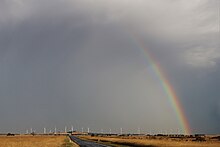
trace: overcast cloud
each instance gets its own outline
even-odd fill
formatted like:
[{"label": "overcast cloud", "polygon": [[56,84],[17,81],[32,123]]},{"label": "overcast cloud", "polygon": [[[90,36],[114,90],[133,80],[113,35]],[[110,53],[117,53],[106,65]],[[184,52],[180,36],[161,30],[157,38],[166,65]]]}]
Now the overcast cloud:
[{"label": "overcast cloud", "polygon": [[173,132],[180,127],[174,111],[168,99],[143,52],[135,42],[131,32],[135,33],[144,41],[146,46],[165,70],[181,101],[193,133],[220,133],[220,94],[219,90],[220,84],[220,42],[218,10],[219,0],[119,0],[11,0],[0,0],[0,7],[0,132],[17,131],[23,132],[31,127],[42,132],[44,126],[51,130],[56,126],[60,129],[73,125],[75,129],[90,127],[92,131],[109,130],[110,127],[113,132],[119,132],[122,126],[126,132],[136,132],[139,126],[144,133],[150,131],[157,133],[162,131]]}]

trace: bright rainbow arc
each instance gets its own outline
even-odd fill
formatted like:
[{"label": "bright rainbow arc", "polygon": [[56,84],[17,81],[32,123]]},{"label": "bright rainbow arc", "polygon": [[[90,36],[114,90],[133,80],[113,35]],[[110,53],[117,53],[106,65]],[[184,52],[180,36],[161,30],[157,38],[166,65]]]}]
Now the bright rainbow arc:
[{"label": "bright rainbow arc", "polygon": [[183,109],[181,105],[178,97],[173,87],[169,81],[163,69],[152,54],[150,54],[150,51],[145,47],[144,43],[136,34],[132,33],[132,37],[136,44],[143,52],[151,66],[152,66],[153,70],[154,71],[161,82],[162,87],[167,95],[170,102],[175,112],[181,127],[181,129],[185,132],[183,133],[187,135],[191,134],[191,132],[190,127]]}]

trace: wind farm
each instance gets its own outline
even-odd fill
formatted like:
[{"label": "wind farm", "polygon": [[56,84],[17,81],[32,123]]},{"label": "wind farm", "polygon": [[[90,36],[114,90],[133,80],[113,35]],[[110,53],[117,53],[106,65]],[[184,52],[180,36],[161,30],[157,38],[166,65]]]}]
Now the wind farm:
[{"label": "wind farm", "polygon": [[220,135],[193,134],[181,134],[180,131],[167,133],[166,130],[163,134],[163,132],[151,134],[150,132],[143,132],[139,126],[136,133],[129,133],[123,132],[123,128],[119,128],[118,134],[114,132],[107,130],[101,129],[101,131],[97,131],[91,130],[87,127],[87,131],[79,130],[76,129],[72,126],[68,128],[66,125],[62,131],[55,127],[53,131],[45,131],[48,129],[44,128],[42,133],[33,131],[33,128],[30,128],[29,134],[27,130],[27,132],[22,134],[17,133],[17,134],[10,133],[4,134],[0,134],[0,146],[9,147],[37,146],[54,147],[76,147],[80,146],[91,147],[89,146],[98,147],[117,147],[124,146],[128,147],[139,146],[166,147],[164,146],[177,147],[179,146],[200,147],[208,146],[213,147],[218,147],[220,144]]}]

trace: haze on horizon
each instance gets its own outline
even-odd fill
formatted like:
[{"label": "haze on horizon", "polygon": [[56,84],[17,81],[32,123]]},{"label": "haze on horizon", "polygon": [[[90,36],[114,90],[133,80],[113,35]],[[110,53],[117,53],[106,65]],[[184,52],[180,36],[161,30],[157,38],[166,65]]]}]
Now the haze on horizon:
[{"label": "haze on horizon", "polygon": [[136,132],[139,126],[142,132],[175,132],[180,126],[170,102],[151,66],[143,52],[135,42],[130,31],[134,32],[139,35],[149,50],[165,70],[177,94],[185,112],[193,133],[206,133],[211,134],[220,133],[220,50],[219,15],[219,0],[119,0],[25,0],[0,0],[0,7],[0,132],[24,132],[31,127],[37,131],[43,131],[44,127],[52,130],[55,126],[60,129],[73,125],[75,129],[89,128],[93,131],[99,131],[103,129],[107,131],[111,128],[113,132],[118,132],[122,126],[125,132]]}]

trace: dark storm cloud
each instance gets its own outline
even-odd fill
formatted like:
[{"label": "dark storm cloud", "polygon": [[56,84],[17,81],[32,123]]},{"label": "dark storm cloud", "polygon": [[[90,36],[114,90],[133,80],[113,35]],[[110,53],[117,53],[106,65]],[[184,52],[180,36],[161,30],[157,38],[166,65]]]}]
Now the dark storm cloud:
[{"label": "dark storm cloud", "polygon": [[0,121],[1,131],[23,131],[28,128],[34,127],[41,132],[43,127],[52,128],[56,126],[62,128],[66,125],[73,125],[77,128],[88,127],[96,131],[102,128],[108,129],[114,127],[116,132],[122,125],[126,131],[135,131],[139,125],[145,131],[167,131],[178,128],[179,124],[166,96],[154,74],[150,69],[148,61],[132,38],[130,30],[136,33],[144,40],[145,44],[165,69],[180,98],[194,132],[216,133],[220,131],[218,124],[220,116],[219,85],[219,62],[220,54],[218,41],[217,0],[196,0],[189,2],[182,0],[175,1],[171,0],[162,1],[162,0],[113,1],[71,0],[56,0],[52,2],[48,0],[2,0],[0,4],[0,115],[4,119]]}]

